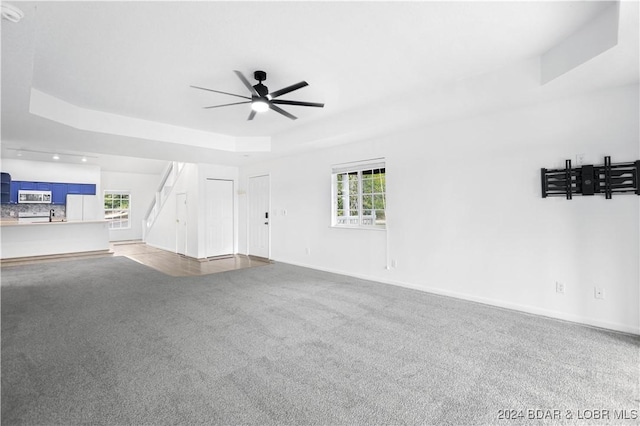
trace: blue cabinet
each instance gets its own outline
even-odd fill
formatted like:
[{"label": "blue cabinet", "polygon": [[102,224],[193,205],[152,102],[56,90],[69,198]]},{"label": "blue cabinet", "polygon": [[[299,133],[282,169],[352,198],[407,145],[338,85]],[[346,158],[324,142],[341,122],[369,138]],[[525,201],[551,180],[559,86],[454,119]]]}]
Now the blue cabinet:
[{"label": "blue cabinet", "polygon": [[0,204],[9,204],[10,202],[10,184],[4,184],[3,182],[0,194]]},{"label": "blue cabinet", "polygon": [[13,181],[11,182],[10,191],[10,203],[15,205],[18,201],[18,191],[20,188],[20,182],[18,181]]},{"label": "blue cabinet", "polygon": [[70,194],[82,194],[82,184],[72,183],[68,183],[67,186],[67,193]]},{"label": "blue cabinet", "polygon": [[0,204],[9,204],[11,195],[11,177],[9,173],[0,172]]},{"label": "blue cabinet", "polygon": [[81,194],[86,195],[96,195],[96,185],[94,184],[81,184]]},{"label": "blue cabinet", "polygon": [[66,205],[66,194],[92,195],[96,195],[96,184],[66,183],[34,182],[26,181],[11,181],[6,183],[2,181],[2,193],[7,195],[2,195],[1,199],[2,203],[18,203],[18,190],[30,190],[51,191],[52,195],[51,199],[51,203],[57,205]]},{"label": "blue cabinet", "polygon": [[87,184],[67,183],[67,193],[69,194],[92,195],[96,195],[96,184]]},{"label": "blue cabinet", "polygon": [[43,191],[50,191],[52,190],[51,186],[52,184],[51,183],[41,182],[37,182],[35,183],[36,187],[36,190]]},{"label": "blue cabinet", "polygon": [[66,204],[67,184],[63,183],[51,183],[52,190],[52,204],[58,205],[62,205]]}]

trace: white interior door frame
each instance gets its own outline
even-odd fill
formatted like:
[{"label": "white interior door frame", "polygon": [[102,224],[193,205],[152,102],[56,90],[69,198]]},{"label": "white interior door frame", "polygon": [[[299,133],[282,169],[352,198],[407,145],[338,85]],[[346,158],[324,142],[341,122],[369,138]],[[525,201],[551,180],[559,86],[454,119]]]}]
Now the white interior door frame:
[{"label": "white interior door frame", "polygon": [[235,198],[234,194],[235,183],[233,179],[206,178],[206,183],[205,206],[205,225],[206,229],[205,236],[205,257],[211,257],[235,254]]},{"label": "white interior door frame", "polygon": [[187,193],[177,193],[176,196],[176,253],[186,255],[187,251],[188,225],[188,212]]},{"label": "white interior door frame", "polygon": [[271,229],[270,204],[271,200],[270,181],[271,183],[270,174],[261,174],[263,175],[249,176],[248,181],[247,224],[247,253],[254,256],[271,259]]}]

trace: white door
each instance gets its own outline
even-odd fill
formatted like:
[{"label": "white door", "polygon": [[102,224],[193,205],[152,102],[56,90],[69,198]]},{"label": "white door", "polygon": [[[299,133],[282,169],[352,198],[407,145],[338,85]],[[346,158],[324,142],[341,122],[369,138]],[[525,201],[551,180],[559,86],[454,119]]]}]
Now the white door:
[{"label": "white door", "polygon": [[255,177],[249,179],[248,195],[248,253],[251,255],[265,258],[269,258],[269,254],[270,243],[269,239],[270,235],[269,225],[270,197],[270,177],[268,175]]},{"label": "white door", "polygon": [[234,192],[233,180],[221,180],[207,179],[206,184],[206,203],[205,207],[206,223],[206,257],[211,257],[232,254],[234,253],[234,210],[233,206]]},{"label": "white door", "polygon": [[186,255],[187,233],[187,193],[178,193],[176,196],[177,211],[176,212],[176,253]]}]

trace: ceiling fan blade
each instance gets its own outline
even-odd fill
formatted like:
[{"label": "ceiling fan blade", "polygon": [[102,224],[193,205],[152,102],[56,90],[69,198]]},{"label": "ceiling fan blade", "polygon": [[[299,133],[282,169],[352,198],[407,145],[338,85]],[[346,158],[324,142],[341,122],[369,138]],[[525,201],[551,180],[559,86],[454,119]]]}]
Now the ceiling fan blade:
[{"label": "ceiling fan blade", "polygon": [[271,103],[269,105],[270,109],[271,109],[293,120],[295,120],[298,118],[287,112],[275,105]]},{"label": "ceiling fan blade", "polygon": [[324,107],[324,103],[316,103],[299,101],[281,100],[272,100],[271,102],[275,104],[288,105],[304,106],[311,107],[320,107],[320,108]]},{"label": "ceiling fan blade", "polygon": [[219,105],[203,107],[204,109],[208,109],[221,107],[234,105],[251,103],[251,101],[245,101],[243,102],[231,103]]},{"label": "ceiling fan blade", "polygon": [[252,109],[250,114],[247,120],[250,121],[248,120],[253,120],[256,114],[256,111]]},{"label": "ceiling fan blade", "polygon": [[206,88],[195,86],[190,86],[190,87],[203,90],[219,93],[229,95],[238,97],[246,99],[252,99],[249,97],[245,96],[216,90]]},{"label": "ceiling fan blade", "polygon": [[271,93],[267,96],[269,99],[273,99],[280,96],[291,92],[299,89],[308,85],[307,81],[303,81],[284,88]]},{"label": "ceiling fan blade", "polygon": [[240,71],[234,70],[234,72],[240,79],[247,88],[252,94],[256,96],[260,96],[255,89]]}]

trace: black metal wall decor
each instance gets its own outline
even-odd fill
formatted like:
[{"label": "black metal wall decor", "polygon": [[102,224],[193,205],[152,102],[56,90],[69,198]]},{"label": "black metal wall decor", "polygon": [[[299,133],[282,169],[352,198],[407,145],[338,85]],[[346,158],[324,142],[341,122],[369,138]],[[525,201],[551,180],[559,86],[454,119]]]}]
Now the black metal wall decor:
[{"label": "black metal wall decor", "polygon": [[603,165],[586,165],[576,168],[571,168],[571,160],[565,160],[565,169],[541,169],[542,198],[553,196],[563,196],[570,200],[573,195],[591,196],[597,194],[604,194],[606,199],[611,199],[613,194],[632,193],[640,195],[639,177],[640,173],[640,160],[633,162],[611,164],[611,156],[605,156]]}]

